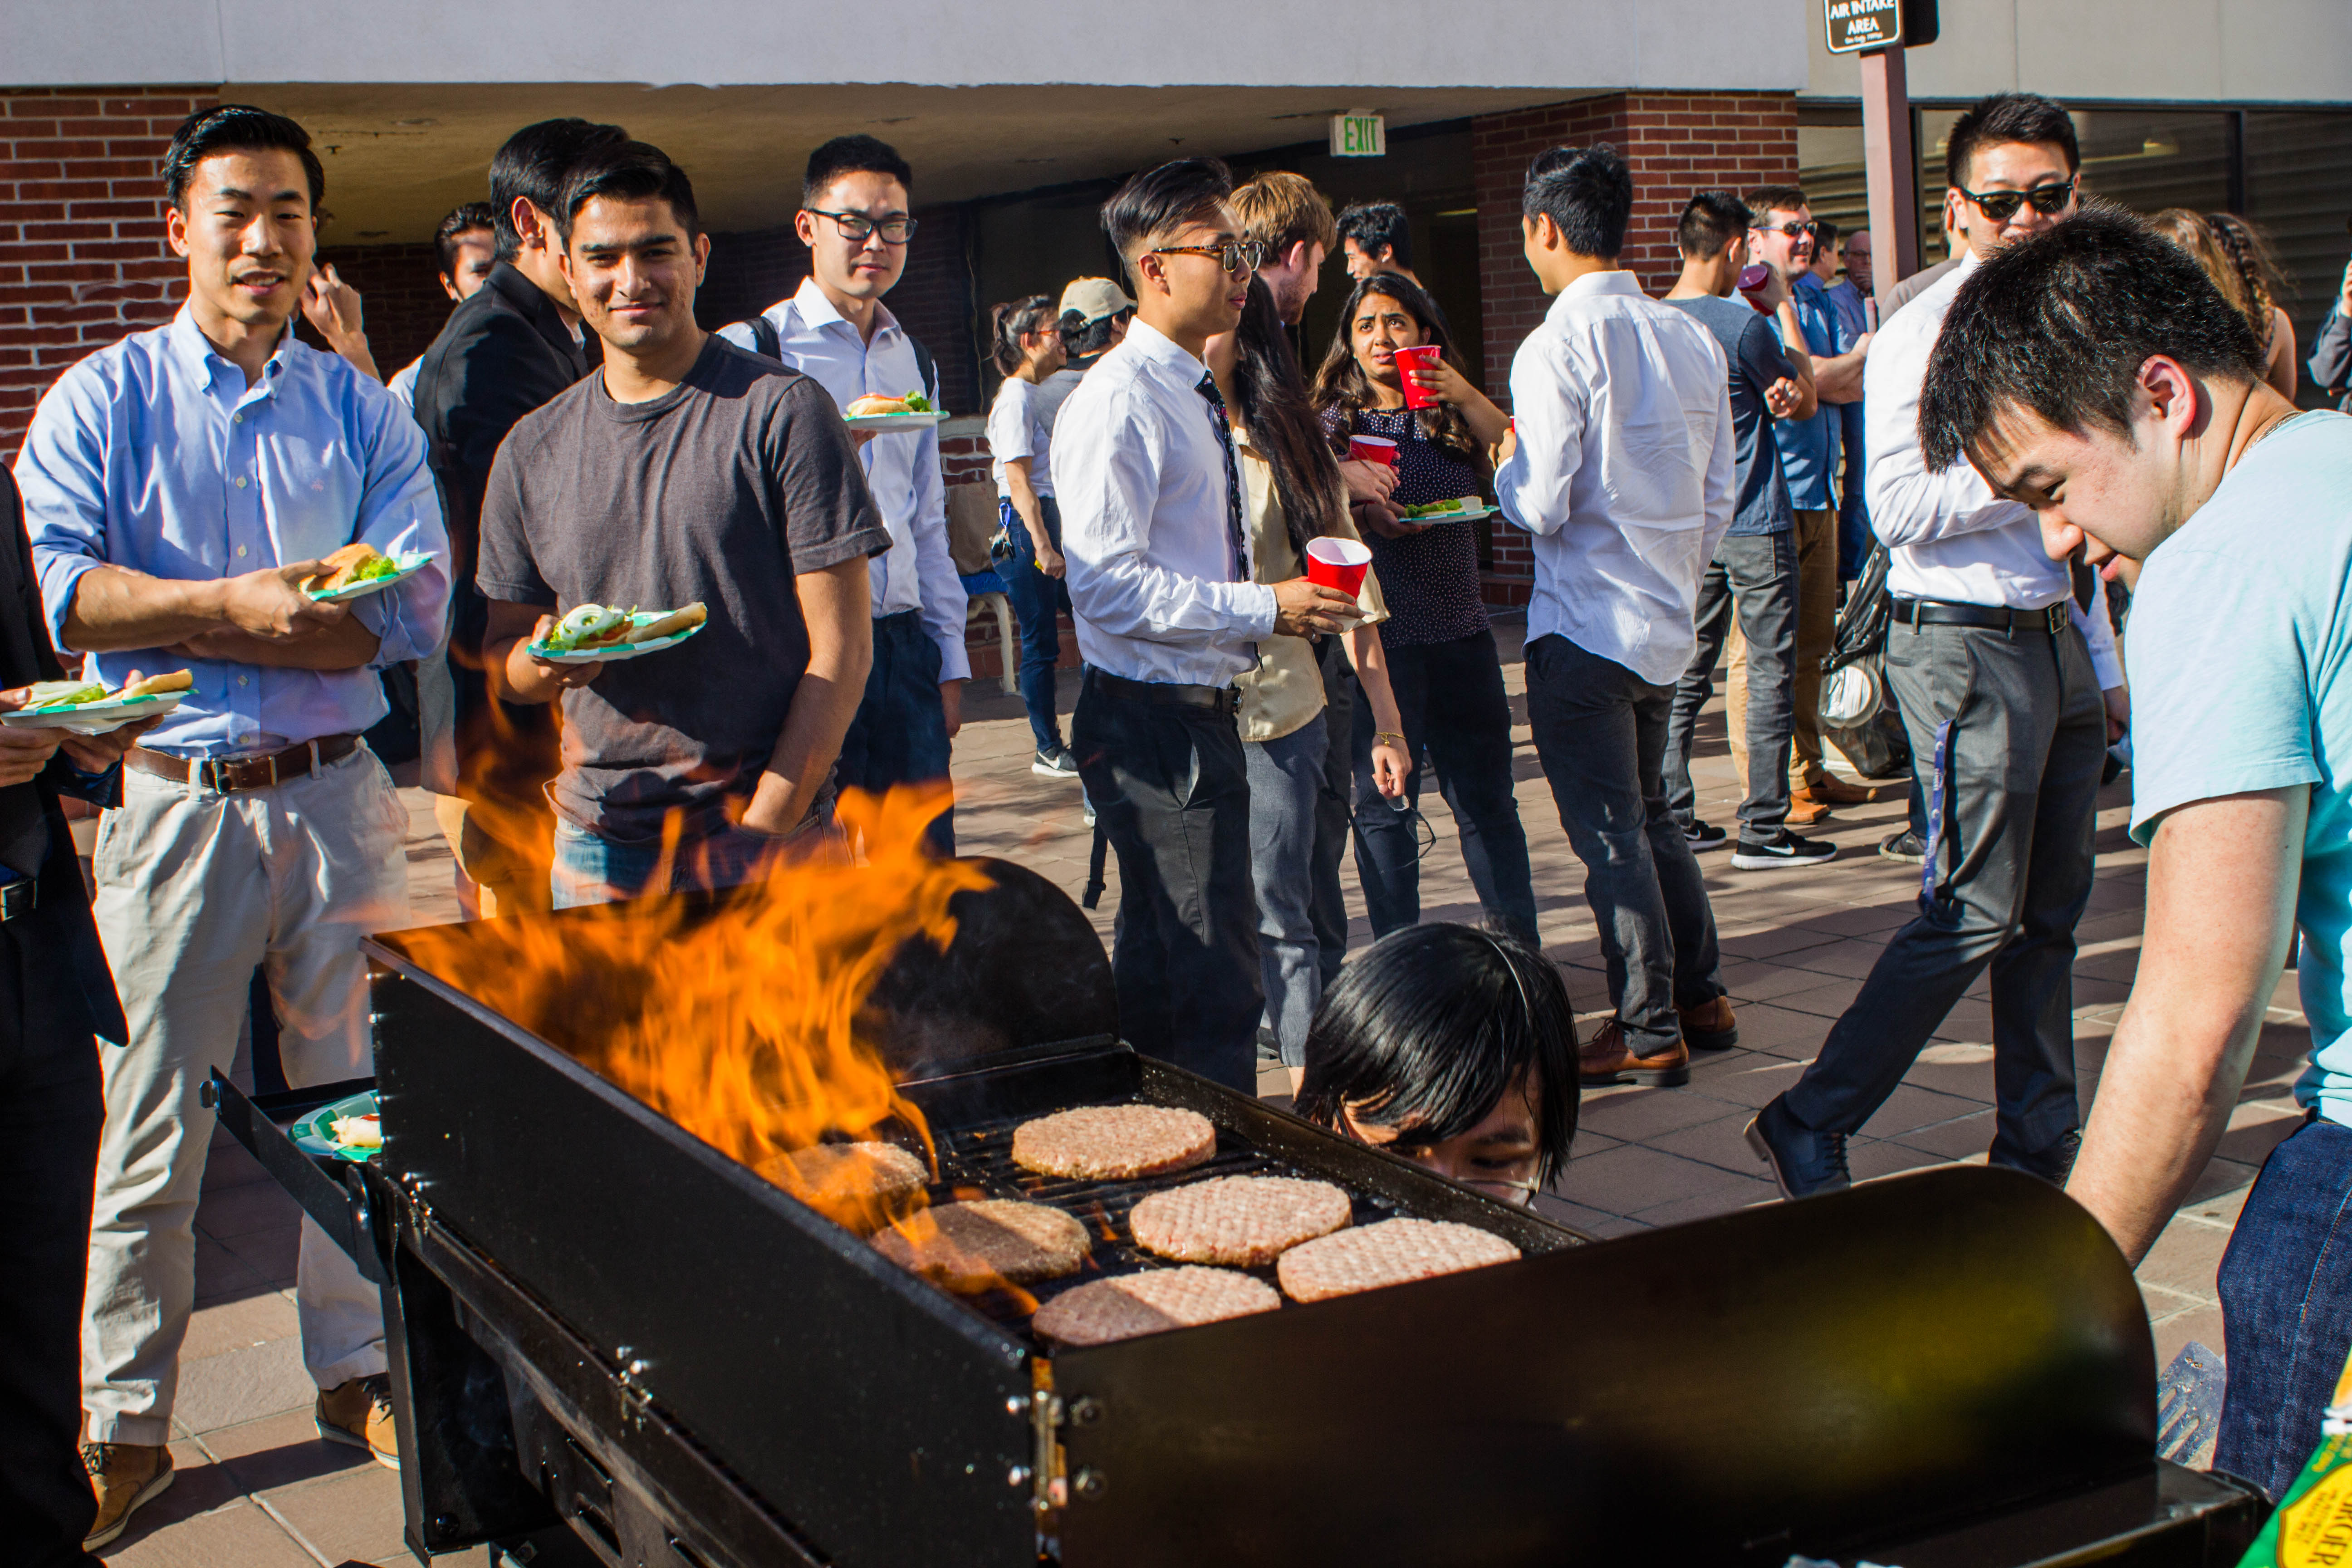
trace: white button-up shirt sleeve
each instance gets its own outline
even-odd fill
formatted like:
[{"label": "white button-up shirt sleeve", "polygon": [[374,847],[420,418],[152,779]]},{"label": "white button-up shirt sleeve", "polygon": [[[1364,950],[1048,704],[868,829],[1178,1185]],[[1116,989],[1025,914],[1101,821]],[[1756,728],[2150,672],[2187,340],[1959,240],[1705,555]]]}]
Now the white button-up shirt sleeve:
[{"label": "white button-up shirt sleeve", "polygon": [[2104,579],[2095,579],[2093,600],[2088,612],[2069,601],[2074,622],[2084,635],[2099,685],[2104,691],[2126,685],[2126,677],[2108,613]]},{"label": "white button-up shirt sleeve", "polygon": [[1565,363],[1570,346],[1558,336],[1530,339],[1514,357],[1509,380],[1516,444],[1512,457],[1495,475],[1498,504],[1509,521],[1534,535],[1550,535],[1565,525],[1571,512],[1571,487],[1582,462],[1586,424],[1591,413],[1587,386]]},{"label": "white button-up shirt sleeve", "polygon": [[[1129,354],[1099,363],[1066,405],[1055,427],[1054,461],[1063,522],[1066,578],[1087,662],[1125,679],[1161,683],[1225,685],[1255,663],[1254,644],[1272,634],[1276,602],[1271,586],[1222,579],[1232,559],[1223,497],[1225,480],[1221,460],[1214,474],[1173,471],[1171,457],[1199,459],[1211,446],[1170,423],[1180,413],[1210,428],[1205,403],[1196,410],[1171,406],[1179,393],[1139,373]],[[1198,402],[1198,394],[1185,386],[1180,395]]]},{"label": "white button-up shirt sleeve", "polygon": [[[969,601],[950,548],[945,509],[945,492],[938,426],[922,432],[913,468],[913,512],[909,527],[917,558],[918,588],[923,626],[941,653],[940,681],[968,679],[971,672],[965,637]],[[944,407],[935,365],[927,392],[935,407]]]},{"label": "white button-up shirt sleeve", "polygon": [[1882,542],[1895,549],[2008,526],[2017,521],[2026,509],[1999,498],[1974,468],[1964,461],[1938,473],[1927,470],[1918,437],[1918,412],[1927,368],[1953,295],[1972,268],[1962,266],[1918,296],[1874,339],[1864,373],[1867,509],[1872,527]]}]

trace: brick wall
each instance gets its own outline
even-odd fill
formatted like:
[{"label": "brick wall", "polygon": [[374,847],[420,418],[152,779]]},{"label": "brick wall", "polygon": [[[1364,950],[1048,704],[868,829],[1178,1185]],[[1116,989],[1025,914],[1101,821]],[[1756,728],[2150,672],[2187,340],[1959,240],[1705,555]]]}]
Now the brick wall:
[{"label": "brick wall", "polygon": [[[972,328],[975,311],[965,258],[968,216],[961,205],[919,209],[920,228],[905,273],[886,301],[908,331],[921,342],[936,361],[948,409],[959,415],[984,412]],[[807,251],[790,227],[714,235],[709,269],[697,300],[697,316],[707,329],[746,319],[794,292],[810,271]]]},{"label": "brick wall", "polygon": [[172,132],[189,113],[215,100],[211,87],[0,90],[0,454],[11,459],[41,393],[68,365],[131,331],[166,322],[178,306],[185,265],[171,254],[163,234],[158,166]]},{"label": "brick wall", "polygon": [[[1509,364],[1521,341],[1540,320],[1548,302],[1523,257],[1519,221],[1521,192],[1527,164],[1552,146],[1612,142],[1633,167],[1636,197],[1622,258],[1653,297],[1667,290],[1680,273],[1674,231],[1684,205],[1696,190],[1719,187],[1740,191],[1762,183],[1795,183],[1799,175],[1795,96],[1784,93],[1619,93],[1472,120],[1480,237],[1480,279],[1487,386],[1507,408]],[[1490,604],[1524,604],[1533,562],[1526,535],[1498,521],[1488,523],[1493,537],[1486,595]]]}]

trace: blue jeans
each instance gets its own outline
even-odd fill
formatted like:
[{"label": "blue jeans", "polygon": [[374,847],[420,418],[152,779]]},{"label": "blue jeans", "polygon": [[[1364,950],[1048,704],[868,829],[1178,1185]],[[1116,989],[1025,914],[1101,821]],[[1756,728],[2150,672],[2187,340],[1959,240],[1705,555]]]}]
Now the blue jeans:
[{"label": "blue jeans", "polygon": [[1314,918],[1312,870],[1327,752],[1326,716],[1318,713],[1300,729],[1275,740],[1244,745],[1249,790],[1250,842],[1266,1014],[1286,1066],[1303,1067],[1305,1042],[1321,991],[1320,944]]},{"label": "blue jeans", "polygon": [[[873,619],[873,660],[862,702],[844,739],[835,775],[838,786],[883,793],[893,786],[948,778],[951,752],[940,691],[941,659],[940,649],[924,627],[919,611],[909,610]],[[941,857],[955,854],[952,807],[933,820],[928,837]]]},{"label": "blue jeans", "polygon": [[2223,1310],[2228,1384],[2213,1466],[2260,1485],[2274,1501],[2285,1491],[2319,1444],[2321,1415],[2352,1347],[2352,1129],[2314,1118],[2272,1151],[2241,1214],[2219,1273],[2219,1292]]},{"label": "blue jeans", "polygon": [[[1035,550],[1027,527],[1008,500],[1000,500],[1000,518],[1013,544],[1013,557],[998,568],[1020,628],[1019,686],[1037,751],[1061,750],[1063,745],[1056,710],[1056,668],[1060,650],[1056,616],[1071,607],[1066,583],[1037,570]],[[1040,497],[1041,511],[1047,533],[1058,552],[1061,541],[1061,521],[1055,498]]]},{"label": "blue jeans", "polygon": [[763,878],[786,844],[795,842],[730,827],[706,838],[682,840],[659,887],[655,885],[664,849],[660,840],[623,842],[605,839],[560,816],[554,830],[554,858],[551,879],[553,906],[558,910],[624,900],[649,894],[716,890]]}]

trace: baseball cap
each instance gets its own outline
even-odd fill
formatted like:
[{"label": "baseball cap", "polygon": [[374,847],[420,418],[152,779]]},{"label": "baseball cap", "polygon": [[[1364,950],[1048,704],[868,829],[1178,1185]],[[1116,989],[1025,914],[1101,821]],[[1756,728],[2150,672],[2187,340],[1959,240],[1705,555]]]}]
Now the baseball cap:
[{"label": "baseball cap", "polygon": [[1063,316],[1075,312],[1089,322],[1137,309],[1136,304],[1111,279],[1087,277],[1072,281],[1063,291],[1057,312]]}]

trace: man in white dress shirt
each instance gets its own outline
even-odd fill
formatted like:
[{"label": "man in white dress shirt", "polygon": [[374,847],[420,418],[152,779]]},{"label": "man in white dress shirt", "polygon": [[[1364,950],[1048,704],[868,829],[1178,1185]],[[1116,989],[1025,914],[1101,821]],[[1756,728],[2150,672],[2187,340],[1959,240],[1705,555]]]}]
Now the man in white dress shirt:
[{"label": "man in white dress shirt", "polygon": [[[967,598],[949,550],[938,433],[935,427],[875,436],[863,444],[860,462],[893,545],[868,565],[874,617],[872,663],[863,702],[842,745],[835,777],[842,786],[875,790],[948,777],[952,740],[960,728],[961,687],[971,672],[964,642]],[[739,346],[769,355],[822,384],[842,407],[867,394],[894,397],[919,391],[940,405],[937,367],[881,301],[902,277],[917,221],[909,214],[912,171],[892,147],[870,136],[852,135],[829,140],[810,156],[794,229],[811,254],[812,272],[793,296],[774,305],[755,321],[727,326],[718,334]],[[943,856],[954,853],[951,807],[932,825],[931,843]]]},{"label": "man in white dress shirt", "polygon": [[1736,434],[1729,404],[1727,362],[1711,332],[1684,310],[1649,300],[1617,262],[1633,200],[1633,177],[1617,150],[1604,142],[1586,149],[1553,148],[1531,163],[1523,192],[1523,250],[1553,304],[1515,355],[1510,381],[1516,444],[1496,478],[1501,510],[1532,536],[1536,579],[1528,616],[1527,680],[1533,736],[1568,838],[1588,872],[1585,890],[1601,934],[1615,1013],[1580,1049],[1583,1082],[1676,1084],[1688,1080],[1689,1046],[1727,1049],[1738,1037],[1721,978],[1715,925],[1698,863],[1665,798],[1662,766],[1675,685],[1696,651],[1694,616],[1699,585],[1736,510]]},{"label": "man in white dress shirt", "polygon": [[1353,621],[1354,599],[1301,578],[1271,586],[1255,583],[1228,416],[1202,356],[1208,339],[1237,327],[1260,255],[1226,205],[1233,185],[1223,163],[1188,158],[1133,177],[1104,206],[1101,221],[1129,272],[1139,312],[1125,339],[1098,361],[1062,408],[1055,430],[1055,468],[1077,640],[1087,668],[1070,734],[1085,787],[1119,865],[1120,901],[1113,956],[1122,1034],[1140,1050],[1247,1093],[1255,1090],[1255,1039],[1264,1004],[1249,846],[1249,797],[1234,678],[1255,666],[1262,638],[1339,632]]},{"label": "man in white dress shirt", "polygon": [[2097,584],[2082,563],[2050,560],[2032,512],[1999,496],[1967,463],[1931,472],[1921,455],[1917,422],[1927,367],[1956,295],[1987,256],[2054,226],[2076,208],[2077,139],[2065,109],[2041,95],[2003,92],[1980,100],[1952,127],[1947,169],[1967,249],[1958,265],[1880,330],[1865,371],[1868,515],[1891,556],[1887,671],[1909,735],[1928,814],[1918,916],[1895,934],[1811,1066],[1749,1125],[1748,1139],[1789,1197],[1848,1185],[1844,1140],[1883,1105],[1952,1007],[1989,964],[1998,1110],[1990,1161],[2063,1183],[2080,1137],[2070,999],[2075,927],[2092,892],[2095,816],[2106,746],[2128,718],[2121,672]]}]

